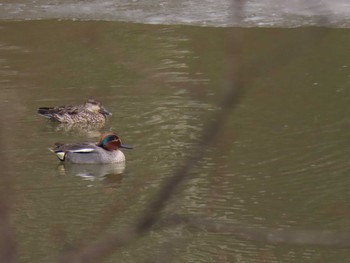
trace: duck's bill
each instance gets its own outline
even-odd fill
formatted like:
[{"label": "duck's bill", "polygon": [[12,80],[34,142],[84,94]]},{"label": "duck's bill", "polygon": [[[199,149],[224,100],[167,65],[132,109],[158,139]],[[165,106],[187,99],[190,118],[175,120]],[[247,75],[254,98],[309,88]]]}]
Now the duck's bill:
[{"label": "duck's bill", "polygon": [[108,109],[102,108],[100,109],[100,113],[110,116],[113,114],[107,110]]},{"label": "duck's bill", "polygon": [[133,149],[133,147],[129,145],[125,144],[122,144],[118,147],[120,148],[129,149]]}]

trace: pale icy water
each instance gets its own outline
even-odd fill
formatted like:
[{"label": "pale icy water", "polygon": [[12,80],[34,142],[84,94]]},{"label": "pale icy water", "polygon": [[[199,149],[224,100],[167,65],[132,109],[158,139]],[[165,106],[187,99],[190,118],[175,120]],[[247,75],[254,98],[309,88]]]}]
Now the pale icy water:
[{"label": "pale icy water", "polygon": [[[228,82],[231,48],[227,39],[239,32],[243,38],[240,64],[245,85],[241,102],[231,115],[214,148],[206,148],[206,154],[163,211],[162,218],[176,214],[197,216],[219,222],[252,227],[258,231],[262,229],[302,230],[350,232],[349,149],[350,56],[349,51],[350,29],[314,27],[287,29],[246,28],[241,31],[230,28],[177,25],[154,25],[107,21],[38,20],[34,21],[15,21],[13,17],[0,22],[0,86],[2,118],[2,153],[11,171],[11,223],[15,230],[19,262],[55,262],[66,250],[95,242],[107,234],[129,224],[142,213],[161,185],[191,152],[205,126],[219,109],[218,103]],[[350,256],[347,244],[333,245],[303,244],[266,242],[258,239],[249,241],[226,229],[214,232],[204,227],[194,228],[179,225],[156,229],[101,262],[347,262]],[[108,166],[61,165],[48,148],[55,142],[96,141],[101,131],[116,130],[124,142],[134,146],[134,150],[124,151],[127,159],[125,167]],[[81,103],[91,97],[101,100],[107,109],[113,113],[106,126],[93,129],[54,125],[36,114],[36,109],[41,106]],[[3,2],[1,7],[11,7],[12,3]],[[37,0],[33,5],[44,4]]]},{"label": "pale icy water", "polygon": [[[224,0],[180,0],[176,1],[168,0],[131,1],[127,0],[97,0],[81,1],[77,0],[61,1],[50,1],[42,0],[30,1],[17,0],[13,1],[0,1],[0,19],[66,19],[89,20],[126,21],[131,22],[157,24],[182,24],[223,27],[231,26],[260,27],[291,27],[317,25],[325,25],[335,27],[350,27],[350,3],[346,0],[310,0],[306,1],[298,0],[265,0],[261,1],[253,0],[242,1]],[[236,3],[245,3],[241,7]]]}]

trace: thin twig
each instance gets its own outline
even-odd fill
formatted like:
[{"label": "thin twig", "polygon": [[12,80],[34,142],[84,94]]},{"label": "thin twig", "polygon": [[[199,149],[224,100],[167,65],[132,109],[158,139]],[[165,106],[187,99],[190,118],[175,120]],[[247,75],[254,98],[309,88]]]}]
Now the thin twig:
[{"label": "thin twig", "polygon": [[[234,78],[230,86],[225,93],[219,106],[221,110],[217,112],[213,119],[215,119],[204,130],[198,145],[194,150],[190,158],[187,159],[184,164],[177,169],[174,173],[164,184],[149,207],[133,225],[108,236],[96,243],[81,249],[80,251],[73,251],[65,255],[61,258],[61,262],[68,263],[80,263],[96,262],[97,260],[107,256],[119,248],[128,244],[138,237],[149,231],[159,218],[159,214],[165,206],[170,200],[180,184],[188,177],[191,171],[201,159],[204,155],[206,148],[214,145],[220,132],[233,108],[238,104],[240,97],[239,91],[242,89],[240,81],[237,65],[233,65],[234,71],[230,73]],[[207,147],[202,147],[204,145]]]},{"label": "thin twig", "polygon": [[11,109],[7,105],[3,105],[4,101],[0,105],[0,109],[2,113],[2,116],[0,120],[0,147],[2,150],[0,154],[1,177],[0,180],[1,184],[0,193],[0,262],[15,263],[17,259],[16,246],[15,236],[13,228],[11,226],[9,217],[11,202],[13,191],[12,192],[13,185],[10,168],[9,167],[8,155],[4,153],[6,153],[9,146],[7,142],[4,138],[10,138],[10,133],[6,127],[12,127],[13,121],[8,118],[7,116]]},{"label": "thin twig", "polygon": [[[203,157],[205,153],[205,149],[214,145],[220,132],[234,107],[238,104],[243,87],[240,71],[241,60],[240,62],[242,36],[236,28],[234,38],[230,38],[231,43],[230,48],[233,57],[228,59],[232,62],[229,74],[231,82],[223,95],[223,99],[219,104],[220,109],[215,115],[212,122],[204,129],[196,148],[193,151],[191,157],[185,160],[184,164],[180,166],[168,180],[164,182],[154,200],[146,210],[131,226],[112,234],[95,243],[83,248],[79,251],[72,251],[66,254],[61,258],[60,262],[69,263],[82,263],[95,262],[115,251],[122,246],[125,246],[151,229],[160,218],[159,214],[171,199],[181,183],[188,178],[191,171]],[[242,9],[241,1],[237,1],[236,7]]]}]

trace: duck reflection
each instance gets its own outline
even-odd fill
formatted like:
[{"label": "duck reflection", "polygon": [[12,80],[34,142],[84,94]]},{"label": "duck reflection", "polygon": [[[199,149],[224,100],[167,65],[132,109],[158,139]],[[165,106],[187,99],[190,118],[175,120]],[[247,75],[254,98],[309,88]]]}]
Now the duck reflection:
[{"label": "duck reflection", "polygon": [[94,181],[103,181],[108,184],[108,183],[113,184],[117,184],[121,182],[125,168],[125,162],[119,162],[121,163],[99,164],[81,164],[65,163],[61,163],[58,168],[60,175],[79,176],[85,180]]},{"label": "duck reflection", "polygon": [[102,129],[105,127],[105,123],[60,123],[50,122],[49,124],[49,128],[54,131],[57,132],[61,132],[67,134],[73,134],[90,138],[96,138],[100,137]]}]

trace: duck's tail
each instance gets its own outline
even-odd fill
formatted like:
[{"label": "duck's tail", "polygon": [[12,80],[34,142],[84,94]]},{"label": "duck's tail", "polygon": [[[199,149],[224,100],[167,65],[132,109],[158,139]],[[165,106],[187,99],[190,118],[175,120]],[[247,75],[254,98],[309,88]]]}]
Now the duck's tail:
[{"label": "duck's tail", "polygon": [[50,151],[56,153],[58,151],[62,150],[61,147],[65,144],[57,142],[56,142],[53,147],[48,148]]},{"label": "duck's tail", "polygon": [[55,143],[54,147],[48,148],[51,152],[55,153],[56,155],[60,161],[64,161],[65,160],[66,152],[60,148],[65,145],[61,143]]},{"label": "duck's tail", "polygon": [[38,114],[42,116],[50,119],[53,118],[53,108],[51,107],[40,107],[40,109],[39,107],[37,111],[38,113]]}]

